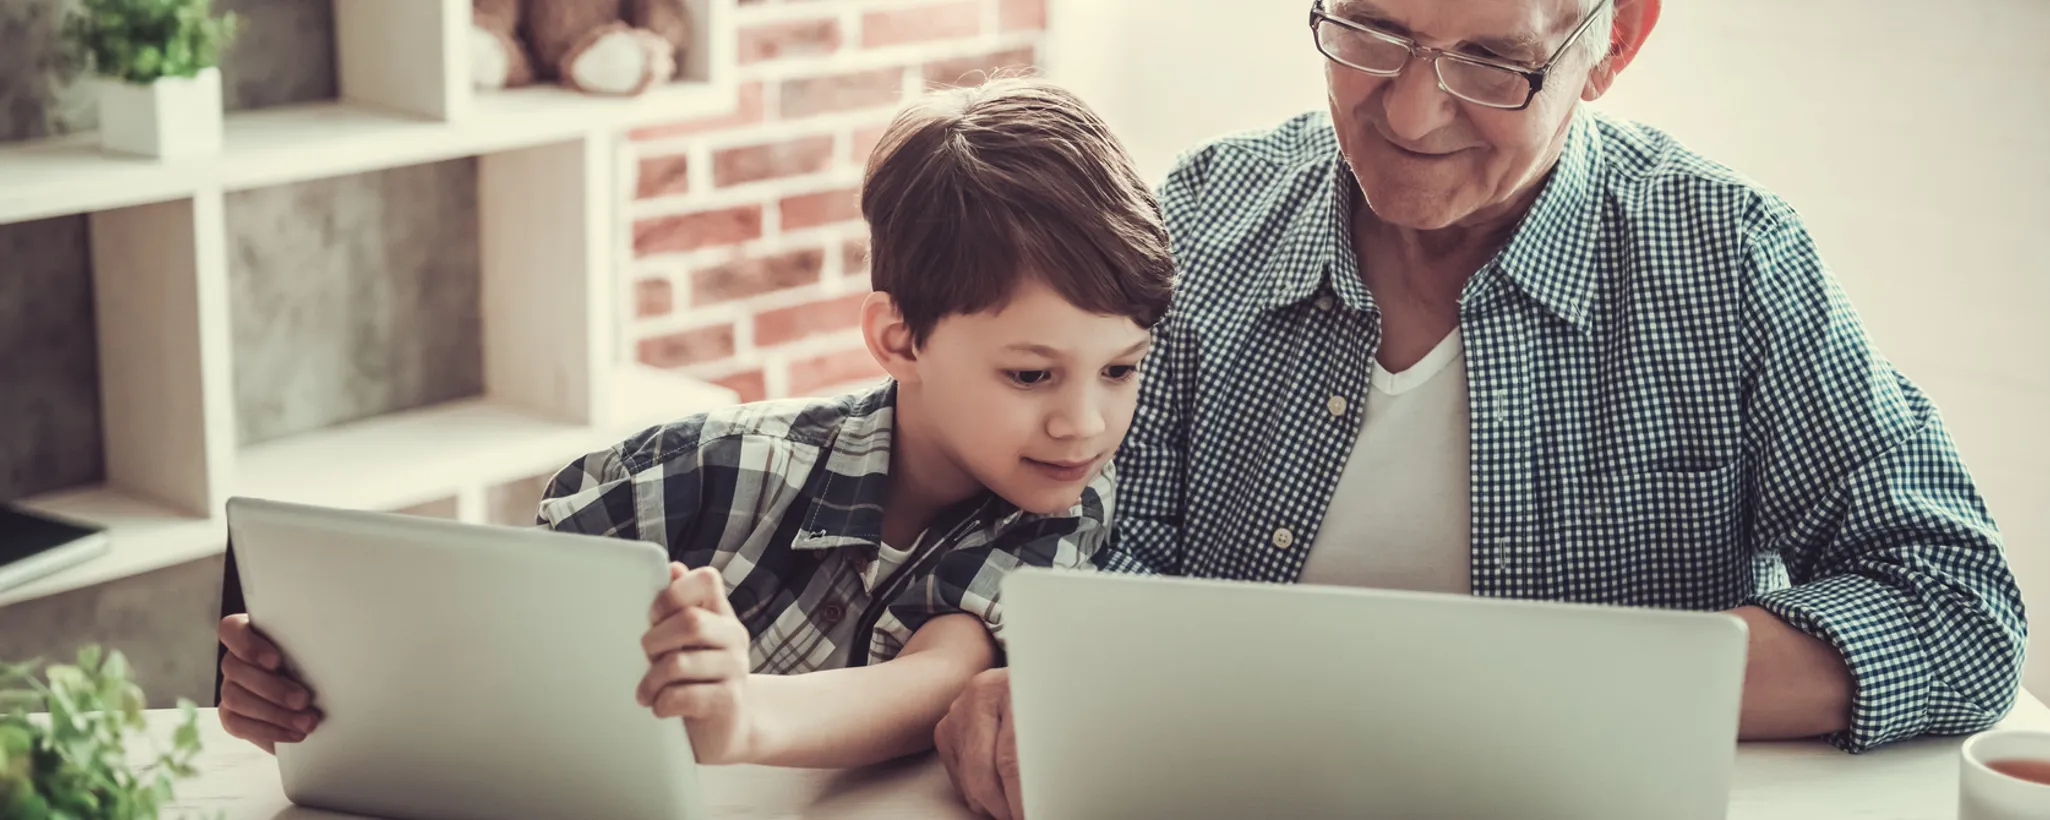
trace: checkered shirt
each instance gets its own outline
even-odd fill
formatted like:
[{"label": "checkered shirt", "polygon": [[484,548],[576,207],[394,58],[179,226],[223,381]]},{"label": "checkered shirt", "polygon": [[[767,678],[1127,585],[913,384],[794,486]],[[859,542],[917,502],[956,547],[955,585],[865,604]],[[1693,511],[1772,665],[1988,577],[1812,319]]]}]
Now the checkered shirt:
[{"label": "checkered shirt", "polygon": [[895,386],[887,383],[873,391],[830,399],[783,400],[734,406],[644,431],[616,446],[578,459],[553,478],[540,507],[540,524],[557,530],[649,541],[668,550],[673,559],[691,567],[713,566],[724,575],[731,604],[751,635],[751,663],[757,673],[788,674],[880,662],[895,656],[918,628],[936,615],[974,613],[1001,641],[1003,624],[998,582],[1008,570],[1023,565],[1086,569],[1106,538],[1112,511],[1114,470],[1109,468],[1086,488],[1079,504],[1061,516],[1034,516],[987,492],[942,511],[900,561],[881,550],[883,507],[888,492]]},{"label": "checkered shirt", "polygon": [[[1503,250],[1465,285],[1458,320],[1467,353],[1471,424],[1471,581],[1475,595],[1705,610],[1757,605],[1841,650],[1856,681],[1852,726],[1829,741],[1850,752],[1923,733],[1966,733],[1994,723],[2014,702],[2026,636],[2023,607],[1995,527],[1932,403],[1875,350],[1792,207],[1657,131],[1586,110],[1575,116],[1562,157],[1529,214]],[[1379,337],[1379,314],[1360,278],[1348,228],[1355,188],[1327,114],[1314,112],[1266,132],[1228,136],[1181,157],[1161,192],[1182,278],[1173,310],[1157,332],[1134,426],[1119,456],[1123,510],[1113,544],[1097,558],[1108,569],[1278,582],[1297,579],[1357,435]]]}]

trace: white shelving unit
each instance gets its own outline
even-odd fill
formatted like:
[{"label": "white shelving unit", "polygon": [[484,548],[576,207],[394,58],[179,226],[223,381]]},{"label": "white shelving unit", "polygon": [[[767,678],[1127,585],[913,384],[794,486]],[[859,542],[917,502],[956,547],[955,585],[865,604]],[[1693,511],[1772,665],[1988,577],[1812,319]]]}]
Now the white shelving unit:
[{"label": "white shelving unit", "polygon": [[[342,100],[230,114],[219,155],[170,162],[103,154],[91,133],[0,147],[0,224],[73,214],[90,215],[107,481],[23,501],[29,507],[108,526],[114,548],[104,557],[0,594],[0,606],[90,586],[220,553],[225,543],[224,502],[236,494],[351,508],[395,510],[452,499],[456,517],[478,522],[488,488],[546,473],[573,457],[658,422],[737,400],[732,391],[624,361],[615,350],[614,324],[624,304],[615,264],[630,241],[618,220],[620,151],[627,128],[720,113],[735,101],[731,80],[712,67],[732,65],[731,0],[691,0],[695,41],[678,82],[631,99],[595,98],[551,86],[472,93],[466,51],[471,5],[465,0],[334,0]],[[479,221],[485,390],[480,397],[387,415],[242,448],[236,441],[224,195],[229,192],[472,156],[479,158]]]}]

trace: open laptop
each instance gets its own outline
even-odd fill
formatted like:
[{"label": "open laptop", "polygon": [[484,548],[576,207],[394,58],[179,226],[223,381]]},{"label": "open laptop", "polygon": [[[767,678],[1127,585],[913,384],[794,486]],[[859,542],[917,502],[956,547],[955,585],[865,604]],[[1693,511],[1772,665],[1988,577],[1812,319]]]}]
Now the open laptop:
[{"label": "open laptop", "polygon": [[285,795],[301,806],[396,818],[631,818],[637,820],[695,820],[704,816],[688,734],[680,721],[659,719],[635,702],[635,689],[649,666],[640,644],[650,606],[668,580],[666,553],[650,543],[235,498],[226,505],[230,536],[251,621],[285,651],[293,674],[313,690],[325,721],[301,743],[277,746]]},{"label": "open laptop", "polygon": [[1026,569],[1008,575],[1003,594],[1024,810],[1039,819],[1143,818],[1354,817],[1549,820],[1703,820],[1726,817],[1747,641],[1743,622],[1728,615],[1484,599],[1445,595]]}]

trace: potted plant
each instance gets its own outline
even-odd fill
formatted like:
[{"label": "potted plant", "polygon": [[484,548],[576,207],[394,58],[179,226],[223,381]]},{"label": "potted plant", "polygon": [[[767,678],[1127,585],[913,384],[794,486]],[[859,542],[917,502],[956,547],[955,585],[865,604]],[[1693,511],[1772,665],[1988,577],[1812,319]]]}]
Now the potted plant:
[{"label": "potted plant", "polygon": [[75,59],[98,77],[97,95],[101,145],[107,150],[169,158],[219,151],[222,130],[222,94],[218,63],[221,51],[234,37],[241,21],[233,14],[213,16],[210,0],[78,0],[62,31]]},{"label": "potted plant", "polygon": [[[34,664],[0,665],[0,817],[16,820],[155,820],[171,798],[174,780],[195,775],[193,763],[201,748],[195,704],[181,698],[182,719],[171,735],[170,749],[156,748],[145,732],[144,699],[121,652],[102,653],[97,646],[80,649],[77,665],[52,665],[45,671],[46,682],[35,679]],[[150,762],[134,767],[133,746],[153,752]]]}]

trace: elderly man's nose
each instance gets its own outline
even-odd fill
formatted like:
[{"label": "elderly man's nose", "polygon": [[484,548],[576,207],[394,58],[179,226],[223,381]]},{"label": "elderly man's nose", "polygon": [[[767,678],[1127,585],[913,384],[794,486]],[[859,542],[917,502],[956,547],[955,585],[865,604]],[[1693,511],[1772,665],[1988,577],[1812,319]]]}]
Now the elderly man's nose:
[{"label": "elderly man's nose", "polygon": [[1387,80],[1382,92],[1385,122],[1392,135],[1413,143],[1419,142],[1451,121],[1456,112],[1457,100],[1440,87],[1435,68],[1429,60],[1412,59],[1400,74]]}]

